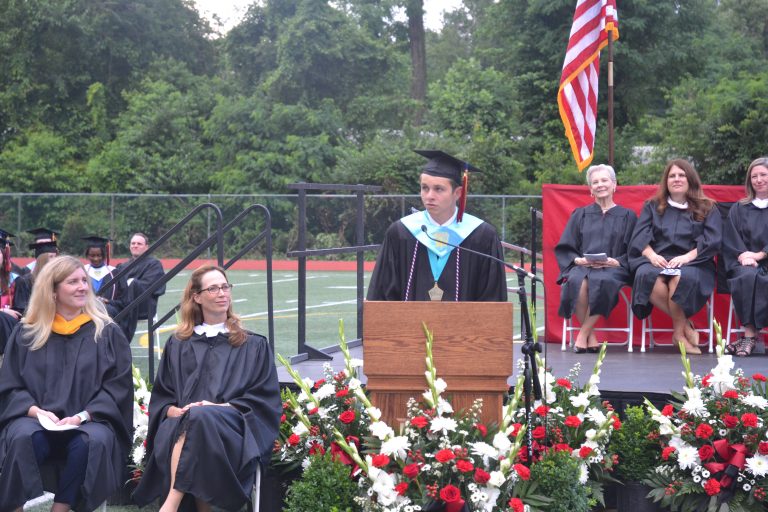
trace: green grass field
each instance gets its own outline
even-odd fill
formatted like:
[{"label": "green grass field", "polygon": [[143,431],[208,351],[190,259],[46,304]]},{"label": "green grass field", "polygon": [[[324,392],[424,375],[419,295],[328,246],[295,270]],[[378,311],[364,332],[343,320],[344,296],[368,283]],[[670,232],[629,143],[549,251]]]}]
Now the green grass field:
[{"label": "green grass field", "polygon": [[[338,321],[343,319],[347,339],[355,339],[357,330],[356,305],[356,273],[327,271],[323,272],[307,272],[307,302],[306,321],[307,343],[317,349],[336,344],[338,340]],[[275,351],[287,357],[297,354],[298,312],[298,273],[286,271],[273,272]],[[266,271],[228,271],[229,280],[234,284],[233,297],[235,310],[242,318],[247,329],[267,335]],[[159,300],[158,313],[164,314],[177,304],[191,272],[185,271],[170,281],[166,288],[166,294]],[[145,321],[139,323],[132,345],[134,362],[146,377],[148,355],[146,329],[147,325]],[[155,352],[159,357],[161,348],[176,325],[176,318],[172,317],[156,336],[157,344]],[[537,323],[540,328],[543,324],[543,301],[539,300],[537,304]],[[516,278],[511,275],[509,285],[516,285]],[[509,299],[515,302],[517,312],[517,296]],[[365,282],[367,286],[370,275],[366,275]],[[516,324],[519,317],[516,312],[515,319]]]}]

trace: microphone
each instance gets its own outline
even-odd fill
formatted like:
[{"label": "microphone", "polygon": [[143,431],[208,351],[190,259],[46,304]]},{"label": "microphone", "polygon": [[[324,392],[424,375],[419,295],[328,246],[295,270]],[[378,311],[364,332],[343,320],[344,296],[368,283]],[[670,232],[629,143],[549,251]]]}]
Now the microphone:
[{"label": "microphone", "polygon": [[473,254],[493,260],[516,272],[517,274],[539,282],[543,283],[542,279],[532,273],[527,271],[523,268],[514,265],[494,256],[478,251],[464,247],[459,246],[451,243],[434,238],[429,234],[426,226],[422,224],[421,229],[430,240],[469,252]]}]

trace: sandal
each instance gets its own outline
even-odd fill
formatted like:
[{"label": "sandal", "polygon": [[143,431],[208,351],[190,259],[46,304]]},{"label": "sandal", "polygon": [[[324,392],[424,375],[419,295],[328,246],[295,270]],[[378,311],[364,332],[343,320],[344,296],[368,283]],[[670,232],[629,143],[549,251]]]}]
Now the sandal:
[{"label": "sandal", "polygon": [[738,357],[746,357],[750,356],[756,345],[756,337],[744,337],[743,340],[736,349],[735,354]]},{"label": "sandal", "polygon": [[744,337],[740,337],[731,343],[727,344],[724,349],[726,353],[733,355],[737,352],[738,349],[744,341]]}]

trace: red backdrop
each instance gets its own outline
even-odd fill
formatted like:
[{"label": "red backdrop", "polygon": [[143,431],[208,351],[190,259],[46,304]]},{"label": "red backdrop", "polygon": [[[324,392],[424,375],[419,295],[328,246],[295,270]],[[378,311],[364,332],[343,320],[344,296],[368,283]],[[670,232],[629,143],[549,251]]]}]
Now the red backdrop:
[{"label": "red backdrop", "polygon": [[[562,319],[558,314],[560,295],[560,288],[556,283],[559,270],[554,254],[554,249],[571,214],[574,209],[591,203],[593,200],[586,185],[543,185],[543,219],[542,240],[544,260],[544,275],[546,300],[545,313],[546,322],[545,341],[561,343],[562,339]],[[619,186],[614,197],[616,203],[633,210],[638,214],[644,202],[656,192],[656,185]],[[740,186],[705,185],[704,190],[707,196],[719,202],[735,202],[744,196],[744,188]],[[601,320],[597,326],[626,327],[625,305],[621,299],[608,320]],[[726,326],[729,300],[728,294],[716,294],[715,307],[715,318],[719,320],[724,330]],[[653,310],[653,327],[669,327],[671,323],[666,315]],[[598,340],[620,340],[622,333],[612,333],[598,332]],[[705,308],[693,318],[697,327],[703,327],[707,322]],[[634,340],[636,346],[640,344],[640,321],[633,317],[635,323]],[[668,341],[669,335],[665,338],[662,334],[656,336],[663,341]]]}]

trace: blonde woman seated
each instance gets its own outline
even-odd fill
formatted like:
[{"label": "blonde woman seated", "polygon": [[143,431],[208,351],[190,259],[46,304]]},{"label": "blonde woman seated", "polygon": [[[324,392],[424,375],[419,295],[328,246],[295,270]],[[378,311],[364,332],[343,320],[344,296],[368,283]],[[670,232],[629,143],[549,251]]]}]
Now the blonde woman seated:
[{"label": "blonde woman seated", "polygon": [[[635,212],[614,203],[613,198],[616,188],[616,176],[612,166],[598,165],[589,168],[586,174],[587,183],[595,200],[593,204],[574,210],[555,249],[555,253],[561,272],[557,282],[562,285],[559,315],[564,318],[570,318],[575,313],[581,326],[574,345],[574,353],[598,352],[598,341],[593,333],[593,329],[600,316],[607,317],[617,304],[621,288],[631,282],[627,254],[628,243],[637,219]],[[585,255],[604,254],[605,258],[585,258]]]},{"label": "blonde woman seated", "polygon": [[281,412],[281,399],[272,350],[264,337],[245,331],[232,309],[232,288],[223,269],[213,266],[204,266],[194,271],[184,292],[181,306],[179,327],[166,345],[151,395],[146,469],[133,498],[141,507],[162,496],[161,512],[183,509],[210,510],[211,506],[237,511],[246,502],[253,486],[257,464],[268,461],[278,432]]},{"label": "blonde woman seated", "polygon": [[[125,464],[132,437],[133,391],[130,346],[116,323],[112,323],[102,303],[94,295],[82,264],[72,256],[59,256],[47,263],[37,276],[26,315],[8,342],[4,362],[0,370],[0,511],[21,510],[24,502],[44,494],[39,468],[45,461],[60,460],[61,466],[52,512],[65,512],[71,508],[81,511],[92,511],[122,486]],[[53,425],[71,430],[50,430]]]},{"label": "blonde woman seated", "polygon": [[674,342],[684,341],[688,353],[700,354],[698,333],[688,319],[702,308],[714,290],[715,282],[715,268],[714,257],[721,247],[722,220],[714,202],[703,194],[700,177],[692,165],[687,160],[677,159],[667,163],[655,196],[644,204],[629,247],[630,267],[635,273],[633,288],[633,311],[638,318],[647,318],[655,306],[672,318]]},{"label": "blonde woman seated", "polygon": [[747,196],[731,207],[724,235],[722,252],[727,270],[728,283],[736,313],[744,328],[744,336],[727,346],[729,352],[738,356],[750,356],[755,347],[759,330],[768,325],[768,294],[764,293],[768,285],[768,158],[764,157],[753,161],[748,168],[745,186]]}]

